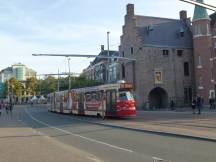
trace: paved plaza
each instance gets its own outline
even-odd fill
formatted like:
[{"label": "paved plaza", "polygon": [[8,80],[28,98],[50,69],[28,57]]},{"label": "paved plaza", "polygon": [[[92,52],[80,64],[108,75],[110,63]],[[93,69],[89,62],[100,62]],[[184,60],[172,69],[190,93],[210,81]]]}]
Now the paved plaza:
[{"label": "paved plaza", "polygon": [[80,150],[68,145],[59,142],[40,132],[33,129],[23,122],[20,119],[19,111],[14,110],[13,114],[6,114],[4,110],[0,118],[0,161],[3,162],[56,162],[65,161],[88,162],[92,162],[97,161],[95,157]]},{"label": "paved plaza", "polygon": [[47,107],[43,105],[25,106],[15,106],[13,114],[7,114],[4,110],[0,120],[0,161],[5,162],[55,162],[64,161],[83,162],[87,161],[104,162],[121,162],[142,161],[151,162],[153,157],[156,157],[169,160],[172,162],[184,162],[189,161],[204,162],[212,162],[216,160],[215,149],[215,139],[216,133],[214,124],[216,121],[216,112],[205,111],[201,115],[193,114],[189,111],[137,111],[137,118],[127,119],[108,118],[104,120],[98,117],[66,115],[48,112]]},{"label": "paved plaza", "polygon": [[207,109],[203,111],[201,115],[196,114],[192,114],[191,110],[188,108],[183,111],[178,110],[176,111],[166,111],[168,110],[160,111],[137,111],[137,117],[132,119],[114,119],[116,118],[108,119],[104,120],[92,117],[74,117],[80,119],[90,121],[90,122],[102,124],[114,126],[118,126],[126,128],[141,130],[150,131],[158,133],[166,133],[176,135],[180,135],[192,137],[196,137],[216,141],[216,112],[215,110],[211,110],[211,111]]}]

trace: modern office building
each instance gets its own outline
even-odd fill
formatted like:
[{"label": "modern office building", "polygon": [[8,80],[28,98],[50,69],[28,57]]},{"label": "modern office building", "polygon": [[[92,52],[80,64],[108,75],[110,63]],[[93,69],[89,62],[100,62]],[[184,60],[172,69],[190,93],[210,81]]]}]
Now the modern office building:
[{"label": "modern office building", "polygon": [[36,72],[33,70],[27,67],[23,64],[19,63],[15,64],[14,64],[10,67],[8,67],[0,71],[0,93],[1,97],[3,95],[4,87],[5,83],[10,79],[14,77],[15,78],[19,81],[25,86],[25,83],[27,79],[32,77],[36,77]]},{"label": "modern office building", "polygon": [[5,82],[11,78],[13,77],[17,79],[19,81],[27,81],[25,80],[31,77],[36,77],[36,72],[34,70],[30,69],[23,64],[19,63],[18,64],[14,64],[10,67],[4,69],[0,71],[0,80],[1,82]]}]

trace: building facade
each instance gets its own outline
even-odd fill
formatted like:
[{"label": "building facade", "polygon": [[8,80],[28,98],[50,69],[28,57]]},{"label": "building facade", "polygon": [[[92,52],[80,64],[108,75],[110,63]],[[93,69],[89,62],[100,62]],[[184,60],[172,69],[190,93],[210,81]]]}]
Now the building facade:
[{"label": "building facade", "polygon": [[103,84],[108,83],[113,83],[118,81],[120,77],[120,71],[118,70],[120,65],[115,59],[109,59],[105,57],[111,56],[109,57],[115,56],[119,56],[119,52],[110,50],[111,51],[105,50],[103,44],[101,47],[101,52],[97,55],[100,57],[95,58],[87,68],[83,70],[82,75],[83,75],[88,79],[94,80],[99,82]]},{"label": "building facade", "polygon": [[[168,107],[173,100],[176,106],[183,106],[190,105],[193,96],[202,96],[204,100],[204,104],[208,104],[210,98],[215,98],[216,81],[215,83],[216,72],[215,68],[216,62],[216,13],[209,16],[204,8],[196,6],[194,12],[194,16],[192,21],[187,16],[187,11],[180,11],[180,19],[173,19],[135,15],[133,4],[128,4],[126,9],[127,13],[125,17],[125,23],[122,29],[122,34],[119,48],[120,56],[135,59],[137,61],[125,63],[121,66],[122,68],[121,78],[134,84],[135,90],[135,95],[138,108],[161,108]],[[198,0],[199,2],[203,2],[203,0]]]},{"label": "building facade", "polygon": [[13,77],[17,79],[19,81],[25,81],[29,78],[34,77],[36,77],[36,72],[33,70],[20,63],[16,64],[15,64],[10,67],[4,69],[0,71],[0,81],[3,83],[7,81],[8,80]]},{"label": "building facade", "polygon": [[[0,71],[0,94],[1,98],[3,95],[3,93],[5,89],[4,84],[5,86],[4,82],[5,83],[10,79],[14,77],[15,78],[22,83],[25,88],[25,84],[27,79],[32,77],[36,77],[36,72],[33,70],[20,63],[17,64],[15,64],[10,67],[8,67]],[[29,95],[25,92],[23,92],[23,95]]]},{"label": "building facade", "polygon": [[[195,76],[196,94],[199,96],[203,97],[205,105],[206,104],[208,104],[210,98],[215,98],[215,84],[216,86],[215,77],[215,71],[216,66],[215,65],[216,61],[215,42],[215,36],[216,38],[215,29],[216,31],[215,22],[216,18],[215,17],[216,13],[210,16],[207,13],[206,9],[198,6],[196,6],[194,12],[194,14],[192,24],[193,35],[194,57],[194,62]],[[198,2],[202,2],[203,4],[203,0],[197,0]]]},{"label": "building facade", "polygon": [[122,70],[122,78],[129,82],[133,83],[135,90],[135,96],[138,108],[161,108],[168,107],[172,100],[178,106],[182,106],[190,103],[192,96],[194,93],[194,86],[193,82],[194,77],[193,62],[193,40],[190,23],[191,24],[189,17],[187,19],[187,11],[180,11],[180,19],[172,19],[134,15],[134,4],[127,4],[127,13],[125,17],[125,23],[123,27],[123,33],[121,37],[121,42],[119,48],[120,56],[135,59],[137,60],[133,62],[124,63]]}]

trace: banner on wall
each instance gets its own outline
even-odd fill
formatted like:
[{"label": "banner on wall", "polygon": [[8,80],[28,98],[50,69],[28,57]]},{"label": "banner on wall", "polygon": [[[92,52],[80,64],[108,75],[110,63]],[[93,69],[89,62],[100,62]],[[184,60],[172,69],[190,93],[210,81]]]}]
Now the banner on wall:
[{"label": "banner on wall", "polygon": [[154,73],[155,79],[155,84],[161,84],[162,82],[162,71],[160,70],[155,71],[155,75]]}]

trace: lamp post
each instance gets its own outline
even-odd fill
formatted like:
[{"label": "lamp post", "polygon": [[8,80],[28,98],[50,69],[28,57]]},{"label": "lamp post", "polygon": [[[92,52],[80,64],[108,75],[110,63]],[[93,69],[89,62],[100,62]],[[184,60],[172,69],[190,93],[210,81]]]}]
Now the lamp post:
[{"label": "lamp post", "polygon": [[58,93],[60,91],[60,87],[59,74],[59,68],[58,70],[58,86],[57,84],[58,88],[57,86]]},{"label": "lamp post", "polygon": [[[110,32],[108,30],[107,35],[107,56],[110,57],[109,44],[109,36]],[[108,58],[107,67],[107,83],[109,83],[109,70],[110,58]]]},{"label": "lamp post", "polygon": [[107,52],[108,58],[110,56],[109,53],[109,36],[110,32],[108,30],[107,35],[107,48],[108,48]]},{"label": "lamp post", "polygon": [[68,80],[69,82],[68,85],[69,83],[68,88],[70,91],[71,87],[71,82],[70,69],[70,58],[68,58],[68,64],[69,74],[68,78],[69,76]]}]

